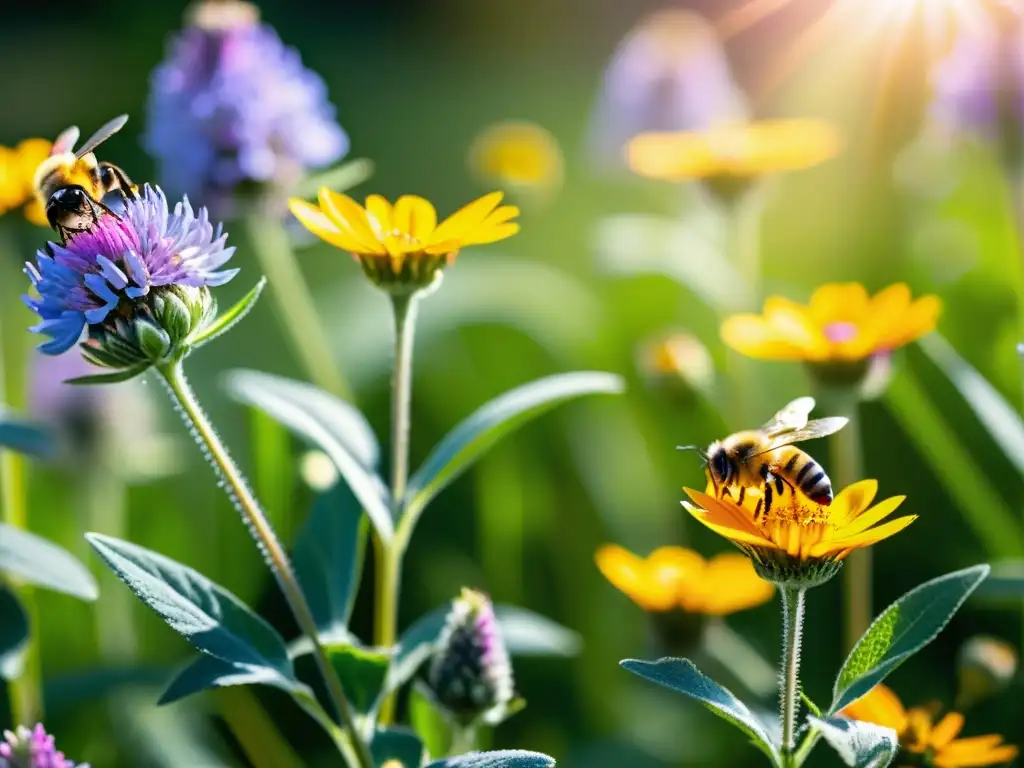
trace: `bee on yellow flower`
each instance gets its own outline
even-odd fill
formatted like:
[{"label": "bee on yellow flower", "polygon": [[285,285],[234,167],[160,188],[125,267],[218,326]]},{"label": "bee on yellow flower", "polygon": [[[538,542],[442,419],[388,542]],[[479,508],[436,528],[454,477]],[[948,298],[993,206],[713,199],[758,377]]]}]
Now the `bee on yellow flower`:
[{"label": "bee on yellow flower", "polygon": [[469,162],[471,170],[484,181],[508,187],[518,191],[535,193],[542,196],[551,193],[560,185],[563,177],[563,160],[560,147],[551,133],[537,124],[526,122],[504,122],[487,127],[474,141],[469,152]]},{"label": "bee on yellow flower", "polygon": [[722,617],[761,605],[771,600],[775,588],[757,575],[748,558],[736,553],[725,553],[706,559],[693,550],[675,546],[657,548],[645,559],[617,545],[605,545],[597,551],[595,558],[599,570],[611,584],[652,616],[662,640],[674,651],[686,651],[699,642],[704,617]]},{"label": "bee on yellow flower", "polygon": [[408,294],[431,285],[444,267],[452,263],[462,247],[498,242],[519,232],[519,224],[513,221],[519,214],[518,206],[502,205],[503,192],[493,192],[470,203],[438,224],[434,206],[424,198],[412,195],[402,196],[393,204],[380,195],[370,195],[362,206],[350,197],[325,187],[320,190],[317,206],[297,198],[290,201],[290,209],[304,226],[325,241],[352,254],[374,284],[393,293]]},{"label": "bee on yellow flower", "polygon": [[22,141],[14,148],[0,146],[0,215],[16,209],[21,208],[26,219],[35,225],[48,226],[47,218],[42,205],[36,198],[33,182],[36,170],[43,161],[49,156],[52,145],[50,141],[39,138],[31,138]]},{"label": "bee on yellow flower", "polygon": [[845,488],[826,506],[811,500],[798,491],[784,489],[765,513],[759,489],[749,487],[742,506],[728,498],[716,499],[710,482],[706,494],[689,488],[684,489],[695,504],[683,501],[684,507],[702,524],[727,539],[751,557],[755,569],[761,577],[779,585],[810,587],[823,583],[835,575],[848,555],[858,549],[871,546],[901,531],[915,520],[916,516],[904,516],[880,525],[905,500],[903,496],[890,497],[871,507],[877,492],[877,480],[863,480]]},{"label": "bee on yellow flower", "polygon": [[800,361],[811,364],[815,371],[827,376],[858,379],[862,376],[871,358],[884,356],[934,330],[941,310],[941,302],[935,295],[928,295],[914,300],[907,285],[900,283],[888,287],[871,297],[860,283],[829,283],[815,290],[806,306],[779,296],[768,297],[761,315],[741,314],[726,318],[721,329],[721,336],[728,346],[749,357],[765,360]]},{"label": "bee on yellow flower", "polygon": [[927,761],[923,764],[939,768],[976,768],[1004,765],[1015,759],[1019,752],[1018,747],[1004,743],[1002,737],[996,734],[957,739],[965,724],[963,714],[950,712],[936,722],[931,712],[923,708],[906,709],[893,691],[881,683],[867,694],[844,709],[840,714],[850,719],[872,723],[893,729],[898,735],[901,752],[897,760]]}]

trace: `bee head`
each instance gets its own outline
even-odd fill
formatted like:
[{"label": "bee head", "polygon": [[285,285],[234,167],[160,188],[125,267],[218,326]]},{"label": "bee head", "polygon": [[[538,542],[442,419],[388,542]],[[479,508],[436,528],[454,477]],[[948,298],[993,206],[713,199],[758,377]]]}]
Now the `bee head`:
[{"label": "bee head", "polygon": [[707,451],[702,453],[708,473],[716,484],[724,484],[728,482],[733,472],[733,468],[732,463],[725,448],[717,441],[709,447]]}]

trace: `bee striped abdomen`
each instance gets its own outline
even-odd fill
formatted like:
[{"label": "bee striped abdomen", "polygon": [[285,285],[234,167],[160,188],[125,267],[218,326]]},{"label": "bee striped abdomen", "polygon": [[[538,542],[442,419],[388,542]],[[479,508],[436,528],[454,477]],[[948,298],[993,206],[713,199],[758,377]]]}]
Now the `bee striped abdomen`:
[{"label": "bee striped abdomen", "polygon": [[782,478],[798,489],[806,496],[816,503],[827,505],[833,500],[831,481],[819,463],[802,450],[790,446],[780,449],[788,454],[775,471],[775,475]]}]

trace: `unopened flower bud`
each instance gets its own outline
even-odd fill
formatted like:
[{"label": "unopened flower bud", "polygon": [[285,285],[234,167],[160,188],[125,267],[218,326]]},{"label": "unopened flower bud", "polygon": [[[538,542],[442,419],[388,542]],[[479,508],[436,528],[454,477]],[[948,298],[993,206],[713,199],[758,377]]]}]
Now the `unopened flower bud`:
[{"label": "unopened flower bud", "polygon": [[1017,651],[1012,645],[998,638],[978,635],[971,638],[961,648],[958,655],[958,684],[957,709],[965,709],[1005,689],[1015,676],[1019,660]]},{"label": "unopened flower bud", "polygon": [[467,725],[480,721],[495,723],[505,718],[515,698],[513,674],[509,657],[490,600],[485,594],[468,588],[454,601],[439,643],[439,649],[433,659],[428,672],[428,683],[438,703],[460,724]]},{"label": "unopened flower bud", "polygon": [[[65,758],[64,754],[56,749],[53,736],[47,734],[42,724],[38,724],[32,729],[20,725],[15,731],[4,731],[4,739],[0,744],[0,768],[76,768],[76,764],[72,761]],[[90,768],[85,764],[78,764],[77,768]]]}]

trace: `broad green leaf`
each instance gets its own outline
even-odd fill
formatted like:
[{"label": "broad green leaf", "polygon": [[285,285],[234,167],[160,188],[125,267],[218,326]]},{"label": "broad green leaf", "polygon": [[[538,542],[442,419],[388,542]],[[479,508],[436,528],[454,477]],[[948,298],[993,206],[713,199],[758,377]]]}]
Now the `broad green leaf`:
[{"label": "broad green leaf", "polygon": [[892,415],[915,444],[937,479],[957,505],[965,520],[993,557],[1021,556],[1024,552],[1018,517],[1006,504],[958,438],[953,427],[947,422],[909,370],[903,366],[894,376],[886,393],[886,402]]},{"label": "broad green leaf", "polygon": [[134,378],[146,372],[152,367],[152,363],[148,361],[120,370],[114,371],[110,373],[89,375],[71,378],[64,382],[68,384],[83,386],[103,385],[123,382]]},{"label": "broad green leaf", "polygon": [[47,429],[42,426],[23,421],[9,414],[5,414],[0,407],[0,448],[9,449],[36,458],[48,459],[54,457],[57,452],[57,444],[53,434]]},{"label": "broad green leaf", "polygon": [[933,640],[946,625],[967,598],[989,574],[989,565],[980,565],[950,573],[924,583],[905,594],[878,616],[857,643],[841,669],[834,686],[834,698],[828,715],[835,715],[848,705],[868,692],[907,659]]},{"label": "broad green leaf", "polygon": [[326,187],[337,192],[344,192],[367,180],[372,176],[374,169],[374,164],[370,159],[358,158],[343,163],[319,173],[308,176],[297,184],[294,192],[295,196],[306,198],[316,198],[321,187]]},{"label": "broad green leaf", "polygon": [[624,391],[624,380],[617,375],[601,372],[576,372],[546,377],[514,389],[485,404],[449,432],[433,450],[411,479],[405,501],[407,512],[414,520],[432,499],[499,440],[530,420],[537,417],[563,402],[588,394],[617,394]]},{"label": "broad green leaf", "polygon": [[290,694],[309,691],[304,685],[293,678],[283,675],[275,669],[265,666],[254,666],[230,662],[202,653],[175,675],[159,699],[158,705],[170,704],[193,694],[209,689],[245,685],[266,685],[278,688]]},{"label": "broad green leaf", "polygon": [[67,550],[37,535],[0,522],[0,571],[8,573],[22,581],[89,601],[95,600],[99,594],[95,579],[86,567]]},{"label": "broad green leaf", "polygon": [[297,577],[308,601],[319,630],[329,633],[347,627],[357,592],[362,572],[367,531],[366,518],[351,491],[344,483],[339,482],[317,497],[310,515],[300,532],[294,545],[293,562]]},{"label": "broad green leaf", "polygon": [[19,677],[22,671],[25,651],[30,637],[29,619],[14,592],[0,584],[0,678],[10,681]]},{"label": "broad green leaf", "polygon": [[1016,560],[993,563],[991,566],[992,570],[989,576],[976,592],[977,596],[992,599],[1018,599],[1024,597],[1024,560]]},{"label": "broad green leaf", "polygon": [[224,661],[249,668],[260,668],[285,678],[294,678],[294,671],[283,640],[271,626],[234,595],[196,571],[160,554],[128,542],[94,533],[87,533],[85,537],[103,559],[136,596],[163,619],[167,624],[201,651]]},{"label": "broad green leaf", "polygon": [[370,747],[375,766],[379,768],[389,761],[398,761],[403,768],[419,768],[423,763],[425,755],[424,746],[414,732],[405,728],[390,728],[376,731],[371,742]]},{"label": "broad green leaf", "polygon": [[[549,619],[517,606],[499,604],[494,606],[495,614],[509,653],[514,656],[571,656],[577,654],[581,645],[579,636]],[[423,662],[433,654],[452,604],[446,603],[416,620],[401,636],[388,679],[388,689],[393,690],[411,679]]]},{"label": "broad green leaf", "polygon": [[426,768],[549,768],[556,765],[556,760],[544,754],[522,750],[499,750],[501,751],[476,752],[432,762],[428,764]]},{"label": "broad green leaf", "polygon": [[393,535],[394,529],[387,488],[375,469],[379,456],[379,449],[375,436],[365,418],[355,407],[312,385],[256,371],[235,370],[226,377],[226,389],[235,400],[260,409],[301,437],[313,443],[327,454],[349,486],[380,535],[387,540]]},{"label": "broad green leaf", "polygon": [[262,277],[248,293],[226,312],[220,313],[212,323],[198,334],[190,343],[193,348],[197,348],[215,339],[230,330],[246,316],[255,305],[267,283],[267,277]]},{"label": "broad green leaf", "polygon": [[898,751],[898,738],[896,732],[892,729],[869,723],[838,717],[821,719],[811,716],[808,721],[821,731],[824,738],[837,753],[846,765],[852,768],[888,768]]},{"label": "broad green leaf", "polygon": [[347,697],[354,708],[359,714],[369,714],[375,712],[387,678],[391,658],[389,653],[351,645],[331,646],[326,649],[331,662],[341,681]]},{"label": "broad green leaf", "polygon": [[738,699],[728,690],[701,673],[690,660],[676,658],[663,658],[653,662],[629,659],[619,662],[624,668],[645,679],[681,693],[698,701],[720,717],[733,724],[746,734],[753,744],[768,756],[777,765],[779,761],[778,752],[769,735],[758,718]]},{"label": "broad green leaf", "polygon": [[437,706],[432,698],[419,682],[412,686],[409,694],[408,705],[409,723],[424,744],[429,756],[437,756],[447,754],[450,748],[452,740],[451,726],[447,717]]}]

